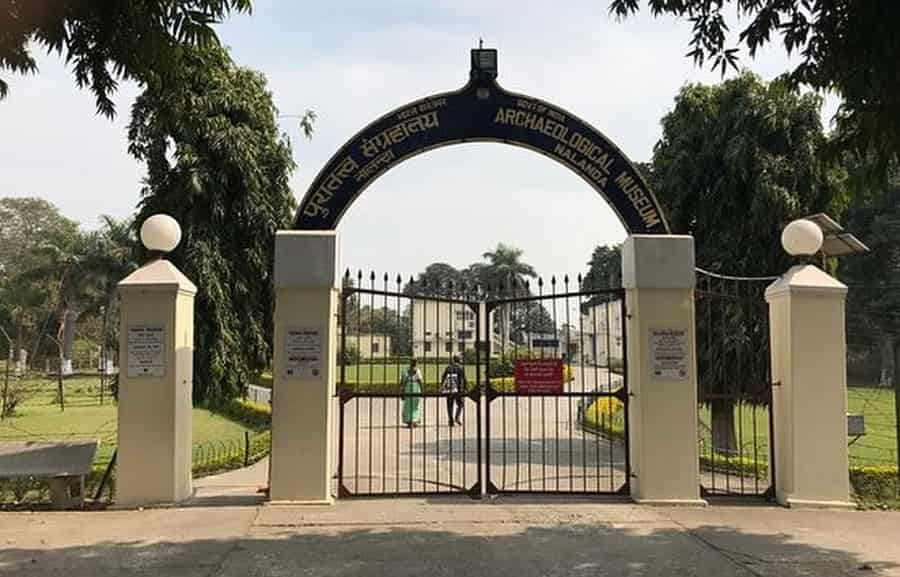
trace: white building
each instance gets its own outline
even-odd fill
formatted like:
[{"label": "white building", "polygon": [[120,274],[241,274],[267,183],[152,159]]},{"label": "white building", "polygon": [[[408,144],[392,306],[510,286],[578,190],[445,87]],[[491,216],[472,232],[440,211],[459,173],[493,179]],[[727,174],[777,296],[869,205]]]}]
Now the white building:
[{"label": "white building", "polygon": [[[475,350],[478,333],[476,325],[477,314],[473,308],[465,304],[423,299],[417,299],[413,301],[411,314],[412,332],[412,351],[414,357],[432,356],[437,357],[447,357],[453,355],[461,355],[468,350]],[[483,340],[486,333],[486,321],[482,319],[481,334]],[[498,338],[495,333],[494,338],[495,344]]]},{"label": "white building", "polygon": [[582,313],[581,323],[582,333],[580,337],[583,343],[582,360],[585,364],[609,367],[611,362],[621,362],[623,357],[622,306],[621,299],[608,302],[599,302]]}]

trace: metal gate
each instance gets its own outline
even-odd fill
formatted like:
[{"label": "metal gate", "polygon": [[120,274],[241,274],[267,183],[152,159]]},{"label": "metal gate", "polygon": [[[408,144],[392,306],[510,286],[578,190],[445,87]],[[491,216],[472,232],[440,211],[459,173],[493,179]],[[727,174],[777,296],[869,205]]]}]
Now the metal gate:
[{"label": "metal gate", "polygon": [[[360,271],[353,279],[347,272],[340,302],[337,399],[338,404],[337,493],[340,497],[358,496],[423,495],[460,493],[481,496],[481,354],[476,345],[481,339],[480,302],[465,298],[454,287],[404,286],[401,278],[376,277],[373,272],[365,279]],[[441,376],[455,355],[465,377],[457,393],[443,389]],[[420,379],[404,389],[402,377],[415,358]],[[458,407],[462,407],[458,423],[447,420],[448,409],[456,416]]]},{"label": "metal gate", "polygon": [[[494,329],[487,343],[486,368],[485,450],[486,492],[493,493],[628,494],[630,471],[628,448],[628,393],[626,375],[624,290],[594,289],[578,277],[576,285],[565,276],[559,284],[554,276],[547,286],[539,279],[534,293],[528,283],[516,284],[488,296],[486,307],[489,323]],[[562,372],[562,387],[558,386],[559,380],[553,371]],[[524,375],[525,370],[535,371],[533,375]]]},{"label": "metal gate", "polygon": [[704,497],[727,496],[754,496],[772,498],[774,494],[775,462],[772,448],[773,426],[768,315],[764,294],[765,287],[775,278],[749,278],[724,276],[698,270],[695,294],[697,345],[701,492]]},{"label": "metal gate", "polygon": [[[337,389],[338,431],[336,491],[339,497],[407,495],[514,493],[627,494],[629,475],[624,290],[591,288],[580,278],[570,286],[569,278],[535,283],[535,293],[527,282],[491,288],[430,286],[396,278],[346,274],[340,303]],[[537,388],[514,374],[525,367],[556,370],[551,388]],[[444,375],[450,365],[460,377],[457,388],[448,388]],[[412,387],[403,378],[415,358],[419,378]]]}]

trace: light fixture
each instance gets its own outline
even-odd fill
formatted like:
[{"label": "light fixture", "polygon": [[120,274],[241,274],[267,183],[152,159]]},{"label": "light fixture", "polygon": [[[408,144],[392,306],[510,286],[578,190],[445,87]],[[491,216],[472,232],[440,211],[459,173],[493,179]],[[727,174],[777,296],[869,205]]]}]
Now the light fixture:
[{"label": "light fixture", "polygon": [[140,237],[143,244],[151,253],[156,253],[160,255],[171,252],[177,246],[181,239],[182,231],[177,221],[169,215],[163,214],[157,214],[151,216],[145,220],[140,229]]},{"label": "light fixture", "polygon": [[823,240],[823,234],[822,230],[818,225],[811,221],[806,219],[798,219],[789,223],[784,229],[781,236],[782,245],[787,253],[793,256],[811,256],[817,253],[822,246]]}]

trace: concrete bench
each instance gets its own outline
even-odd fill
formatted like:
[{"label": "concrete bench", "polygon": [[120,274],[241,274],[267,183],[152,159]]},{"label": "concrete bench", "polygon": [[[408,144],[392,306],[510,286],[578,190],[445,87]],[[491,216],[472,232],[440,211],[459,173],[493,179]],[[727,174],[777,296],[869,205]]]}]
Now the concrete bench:
[{"label": "concrete bench", "polygon": [[93,461],[100,441],[90,441],[54,442],[34,442],[28,441],[0,442],[0,477],[9,479],[31,477],[48,479],[52,504],[57,508],[80,507],[83,503],[85,478],[91,471]]}]

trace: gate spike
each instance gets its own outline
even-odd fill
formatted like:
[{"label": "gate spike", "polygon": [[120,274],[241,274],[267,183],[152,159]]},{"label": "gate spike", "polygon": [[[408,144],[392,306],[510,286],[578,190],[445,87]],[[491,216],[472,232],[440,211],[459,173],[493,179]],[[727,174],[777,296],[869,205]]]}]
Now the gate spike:
[{"label": "gate spike", "polygon": [[564,283],[566,287],[568,286],[569,282],[569,277],[567,273],[564,277]]},{"label": "gate spike", "polygon": [[556,278],[554,274],[551,278],[551,285],[555,287],[556,283]]},{"label": "gate spike", "polygon": [[538,286],[542,288],[544,283],[542,277],[538,277]]},{"label": "gate spike", "polygon": [[396,283],[399,287],[400,284],[402,284],[402,279],[400,274],[398,274],[396,278]]},{"label": "gate spike", "polygon": [[389,277],[388,273],[385,272],[383,278],[384,283],[387,284]]},{"label": "gate spike", "polygon": [[583,279],[582,275],[583,274],[579,273],[577,279],[580,288],[581,284],[582,286]]},{"label": "gate spike", "polygon": [[361,269],[358,269],[357,277],[360,284],[360,289],[361,287],[361,281],[363,277],[363,274]]},{"label": "gate spike", "polygon": [[370,282],[374,282],[376,275],[374,270],[373,269],[370,273]]}]

